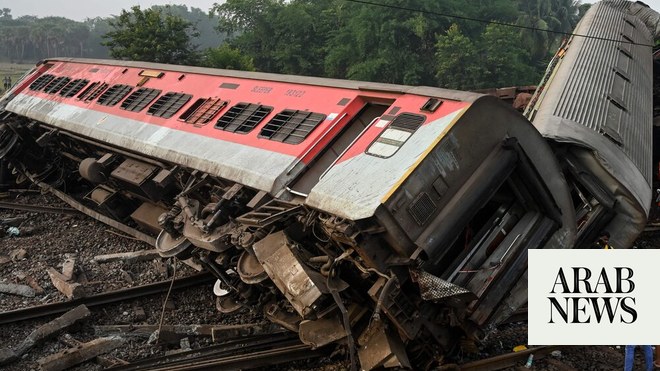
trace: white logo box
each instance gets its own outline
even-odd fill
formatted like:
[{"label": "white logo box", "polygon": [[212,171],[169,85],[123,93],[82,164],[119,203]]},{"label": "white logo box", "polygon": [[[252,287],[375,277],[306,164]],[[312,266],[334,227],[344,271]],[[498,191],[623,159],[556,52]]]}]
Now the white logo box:
[{"label": "white logo box", "polygon": [[[528,344],[533,345],[608,345],[617,344],[640,345],[660,344],[660,250],[619,249],[613,250],[591,249],[559,249],[553,250],[533,249],[528,251]],[[594,293],[586,293],[585,277],[587,268],[592,274],[588,280]],[[578,268],[580,293],[575,293],[574,268]],[[617,267],[621,282],[620,293],[608,291],[617,291]],[[613,317],[606,311],[605,303],[610,300]],[[602,313],[601,322],[597,323],[597,309]],[[559,275],[560,267],[564,273],[565,281]],[[634,291],[630,292],[630,281],[634,282]],[[630,269],[633,276],[626,281]],[[607,286],[605,276],[607,276],[611,290]],[[563,283],[568,284],[567,294]],[[557,300],[553,305],[551,297]],[[604,267],[605,275],[600,274]]]}]

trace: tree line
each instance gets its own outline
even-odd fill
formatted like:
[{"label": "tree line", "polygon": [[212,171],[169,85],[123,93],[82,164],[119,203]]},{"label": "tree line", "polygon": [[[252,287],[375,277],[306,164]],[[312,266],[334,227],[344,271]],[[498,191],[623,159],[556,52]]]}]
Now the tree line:
[{"label": "tree line", "polygon": [[[103,36],[114,30],[112,23],[117,21],[119,16],[89,18],[81,22],[61,17],[45,17],[41,18],[32,16],[13,17],[9,8],[2,8],[0,12],[0,59],[11,62],[33,62],[44,58],[59,57],[110,58],[110,48],[106,45]],[[185,5],[169,5],[165,6],[154,6],[147,11],[155,14],[164,19],[169,18],[178,19],[199,31],[190,33],[192,49],[202,49],[219,46],[223,43],[225,35],[216,30],[219,20],[217,16],[209,15],[208,11],[193,7],[189,8]]]},{"label": "tree line", "polygon": [[4,9],[0,17],[0,52],[17,59],[57,56],[104,57],[103,52],[115,58],[226,68],[416,85],[438,86],[457,89],[472,89],[533,84],[538,81],[548,60],[560,42],[563,35],[546,31],[571,32],[589,5],[573,0],[379,0],[362,1],[341,0],[227,0],[213,6],[208,13],[184,6],[158,6],[143,10],[136,6],[115,17],[90,19],[82,23],[55,17],[40,18],[24,17],[14,19]]}]

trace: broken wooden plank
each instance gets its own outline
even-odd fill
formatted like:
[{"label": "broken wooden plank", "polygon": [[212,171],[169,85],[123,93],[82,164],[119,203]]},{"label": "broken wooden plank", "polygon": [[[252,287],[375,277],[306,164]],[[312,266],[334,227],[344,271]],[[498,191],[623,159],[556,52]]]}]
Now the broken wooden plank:
[{"label": "broken wooden plank", "polygon": [[61,371],[86,361],[97,356],[111,351],[125,343],[123,339],[119,337],[107,337],[105,338],[99,338],[86,343],[83,343],[75,347],[67,349],[58,353],[53,354],[37,360],[37,362],[43,371]]},{"label": "broken wooden plank", "polygon": [[[99,355],[95,357],[95,362],[102,366],[104,368],[108,368],[119,365],[126,365],[130,363],[119,358],[110,356]],[[59,339],[64,344],[70,347],[77,347],[82,345],[83,343],[74,338],[69,334],[63,334],[65,335]]]},{"label": "broken wooden plank", "polygon": [[76,260],[76,256],[73,254],[66,254],[66,258],[63,264],[62,269],[62,275],[65,279],[66,281],[70,281],[73,279],[75,267]]},{"label": "broken wooden plank", "polygon": [[30,286],[19,284],[4,283],[0,283],[0,293],[2,293],[27,297],[35,297],[35,291]]},{"label": "broken wooden plank", "polygon": [[98,263],[108,263],[118,261],[132,262],[150,260],[160,258],[159,252],[155,249],[149,250],[142,250],[133,252],[119,253],[100,255],[95,256],[92,260]]},{"label": "broken wooden plank", "polygon": [[40,286],[35,278],[29,275],[28,275],[21,271],[19,271],[15,273],[16,277],[27,282],[28,285],[34,290],[36,294],[40,294],[39,295],[44,293],[44,289]]},{"label": "broken wooden plank", "polygon": [[66,277],[56,270],[54,268],[50,267],[47,272],[55,288],[69,298],[73,299],[74,298],[84,297],[86,294],[85,290],[83,286],[77,283],[73,283],[67,282]]},{"label": "broken wooden plank", "polygon": [[91,311],[84,305],[80,305],[59,317],[36,329],[31,333],[14,349],[4,349],[0,350],[0,365],[9,363],[18,359],[30,349],[41,342],[70,326],[76,322],[89,316]]}]

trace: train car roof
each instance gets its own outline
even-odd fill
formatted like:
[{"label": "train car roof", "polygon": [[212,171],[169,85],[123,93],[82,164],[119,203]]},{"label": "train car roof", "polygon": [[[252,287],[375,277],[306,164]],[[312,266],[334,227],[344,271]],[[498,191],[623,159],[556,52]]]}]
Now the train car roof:
[{"label": "train car roof", "polygon": [[317,77],[257,72],[201,67],[134,61],[79,58],[50,58],[42,60],[40,64],[46,63],[50,61],[70,62],[103,65],[139,68],[187,73],[201,74],[257,80],[280,82],[296,84],[339,88],[346,89],[384,92],[402,94],[410,94],[470,102],[472,102],[484,94],[463,91],[453,90],[436,87],[403,85],[327,78]]}]

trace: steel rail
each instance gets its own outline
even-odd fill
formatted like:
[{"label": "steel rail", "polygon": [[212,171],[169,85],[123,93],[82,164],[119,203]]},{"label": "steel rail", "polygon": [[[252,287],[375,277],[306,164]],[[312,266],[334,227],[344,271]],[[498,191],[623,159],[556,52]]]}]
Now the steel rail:
[{"label": "steel rail", "polygon": [[226,371],[233,370],[243,370],[274,365],[283,363],[287,363],[299,360],[321,357],[328,353],[325,349],[312,350],[310,346],[303,344],[298,344],[285,347],[281,347],[274,349],[259,351],[243,355],[236,355],[203,362],[191,362],[187,365],[183,365],[175,368],[166,368],[160,369],[169,371],[184,370],[222,370]]},{"label": "steel rail", "polygon": [[544,357],[552,352],[563,348],[563,346],[540,346],[517,352],[504,354],[459,365],[461,371],[480,371],[499,370],[520,365],[528,359],[530,355],[533,355],[535,361]]},{"label": "steel rail", "polygon": [[[114,303],[150,295],[166,292],[171,284],[171,280],[167,280],[140,286],[101,293],[64,302],[48,304],[36,306],[4,312],[0,312],[0,325],[57,314],[63,313],[81,304],[91,307]],[[215,279],[209,272],[202,273],[175,280],[171,290],[176,290],[198,285],[209,282],[213,282]]]},{"label": "steel rail", "polygon": [[268,334],[234,337],[226,339],[223,343],[169,355],[153,357],[138,360],[126,365],[119,365],[112,368],[111,370],[122,371],[171,369],[177,367],[184,367],[189,365],[194,362],[199,363],[250,352],[279,347],[300,344],[300,340],[292,332],[278,332]]},{"label": "steel rail", "polygon": [[66,214],[79,214],[79,211],[72,208],[63,207],[45,206],[34,205],[0,201],[0,209],[6,209],[23,211],[32,212],[51,213]]}]

